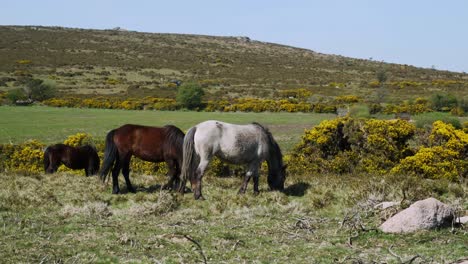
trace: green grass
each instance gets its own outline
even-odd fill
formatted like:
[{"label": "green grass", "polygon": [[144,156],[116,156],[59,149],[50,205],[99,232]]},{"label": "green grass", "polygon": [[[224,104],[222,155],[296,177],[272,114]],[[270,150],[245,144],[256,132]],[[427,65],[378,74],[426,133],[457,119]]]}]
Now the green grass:
[{"label": "green grass", "polygon": [[[120,183],[124,194],[112,196],[110,183],[102,184],[97,177],[83,177],[73,173],[39,174],[22,175],[3,172],[0,176],[0,249],[2,261],[16,263],[203,263],[205,259],[207,263],[372,263],[400,263],[396,253],[404,262],[419,254],[414,263],[443,263],[456,261],[466,256],[468,248],[466,241],[467,227],[448,228],[403,235],[388,235],[375,229],[381,224],[381,213],[372,209],[375,201],[401,201],[404,188],[405,201],[410,202],[433,196],[448,204],[458,205],[461,210],[468,210],[467,183],[449,183],[442,181],[412,180],[405,176],[340,175],[288,175],[285,193],[269,192],[264,174],[260,179],[260,195],[254,196],[250,184],[246,195],[236,195],[241,183],[241,178],[218,178],[209,173],[203,179],[203,194],[207,201],[194,201],[192,193],[181,195],[159,190],[167,179],[162,175],[139,175],[131,172],[131,180],[137,190],[136,194],[127,193],[121,176]],[[269,126],[284,150],[290,150],[299,140],[304,128],[308,128],[335,115],[290,113],[223,113],[140,111],[56,108],[35,106],[29,107],[0,106],[0,143],[19,142],[32,138],[48,143],[61,142],[69,135],[84,131],[101,140],[109,130],[125,123],[153,125],[175,124],[185,130],[203,120],[214,119],[237,123],[259,122]],[[344,221],[350,215],[357,216]]]},{"label": "green grass", "polygon": [[454,116],[449,113],[441,112],[428,112],[430,113],[425,113],[412,116],[412,118],[415,122],[415,125],[419,128],[424,128],[431,127],[434,121],[440,120],[446,123],[452,124],[455,128],[460,129],[462,128],[462,123],[468,120],[468,117],[458,117]]},{"label": "green grass", "polygon": [[300,113],[238,113],[175,111],[143,111],[121,110],[90,109],[58,108],[34,106],[30,107],[20,107],[0,106],[0,143],[20,143],[30,139],[36,139],[47,144],[62,142],[70,135],[80,132],[88,133],[97,139],[104,139],[108,131],[127,123],[157,126],[172,124],[182,129],[186,130],[200,122],[211,119],[241,124],[243,123],[258,122],[269,127],[275,138],[286,153],[299,141],[305,129],[309,129],[323,120],[332,118],[336,115],[328,114]]},{"label": "green grass", "polygon": [[[204,180],[205,201],[195,201],[190,193],[182,196],[157,189],[165,180],[163,176],[151,176],[133,175],[132,179],[138,192],[134,194],[111,195],[110,184],[103,186],[96,177],[82,177],[69,173],[23,176],[2,173],[0,177],[4,187],[0,190],[0,249],[2,260],[12,263],[22,262],[75,263],[203,263],[205,257],[208,263],[334,263],[338,262],[345,263],[400,263],[390,250],[406,261],[419,254],[419,258],[413,263],[448,263],[467,256],[466,228],[446,229],[423,231],[405,235],[390,235],[374,230],[380,222],[378,213],[363,206],[369,198],[379,196],[383,199],[401,199],[398,184],[393,185],[394,194],[385,194],[378,191],[375,184],[378,180],[372,177],[322,175],[303,177],[290,177],[287,181],[287,193],[268,192],[265,178],[261,178],[260,195],[254,196],[250,185],[247,193],[241,196],[236,194],[241,182],[238,178],[216,178],[208,175]],[[363,208],[359,213],[359,218],[342,224],[345,214],[357,208]],[[448,190],[441,199],[447,203],[457,200]],[[327,199],[320,207],[313,201]],[[356,223],[365,227],[366,232],[356,227]],[[328,189],[333,194],[323,196]],[[299,190],[298,185],[309,186]],[[379,185],[390,183],[381,181]]]}]

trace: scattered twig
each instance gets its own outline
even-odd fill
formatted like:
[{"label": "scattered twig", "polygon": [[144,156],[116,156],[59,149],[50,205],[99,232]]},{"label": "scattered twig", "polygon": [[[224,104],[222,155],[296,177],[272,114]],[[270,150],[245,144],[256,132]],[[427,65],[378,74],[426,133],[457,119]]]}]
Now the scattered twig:
[{"label": "scattered twig", "polygon": [[356,263],[361,264],[366,263],[362,260],[354,257],[347,256],[342,260],[335,259],[335,262],[340,263],[345,263],[345,261],[349,260],[353,260],[352,264],[353,263]]},{"label": "scattered twig", "polygon": [[407,263],[410,264],[415,260],[417,260],[415,259],[422,257],[418,254],[412,257],[412,258],[405,262],[403,263]]},{"label": "scattered twig", "polygon": [[354,212],[350,217],[348,214],[349,213],[346,213],[342,221],[341,221],[339,229],[335,232],[337,232],[342,229],[345,224],[346,223],[357,216],[358,214],[358,212]]},{"label": "scattered twig", "polygon": [[414,256],[408,260],[407,261],[403,261],[402,257],[401,257],[391,250],[393,246],[392,244],[388,249],[388,250],[390,254],[398,259],[399,263],[404,264],[409,264],[413,263],[414,259],[415,261],[416,259],[422,257],[418,254]]},{"label": "scattered twig", "polygon": [[395,253],[391,250],[393,246],[393,243],[388,249],[388,250],[390,254],[398,259],[401,264],[403,262],[401,257]]},{"label": "scattered twig", "polygon": [[281,228],[282,231],[288,234],[289,234],[295,238],[297,237],[302,238],[308,241],[311,240],[308,237],[297,233],[292,232],[283,228]]},{"label": "scattered twig", "polygon": [[240,245],[244,245],[245,243],[241,240],[237,240],[233,246],[232,249],[232,251],[236,250],[237,246]]},{"label": "scattered twig", "polygon": [[359,232],[356,232],[355,235],[349,237],[348,240],[348,246],[350,247],[354,246],[351,244],[353,243],[353,239],[360,237],[359,236]]},{"label": "scattered twig", "polygon": [[42,264],[46,262],[44,261],[46,261],[48,257],[46,256],[44,256],[39,263]]},{"label": "scattered twig", "polygon": [[195,240],[189,236],[187,235],[183,235],[185,238],[193,243],[197,246],[199,251],[203,258],[205,264],[207,263],[207,259],[200,244]]}]

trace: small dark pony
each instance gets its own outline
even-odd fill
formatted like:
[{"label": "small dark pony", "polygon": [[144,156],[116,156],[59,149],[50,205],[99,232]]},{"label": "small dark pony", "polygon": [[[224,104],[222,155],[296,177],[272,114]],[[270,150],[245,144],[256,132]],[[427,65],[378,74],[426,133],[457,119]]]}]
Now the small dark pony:
[{"label": "small dark pony", "polygon": [[97,153],[95,148],[89,145],[86,145],[78,147],[74,147],[63,144],[55,144],[47,147],[44,153],[44,169],[46,173],[53,173],[57,171],[58,167],[62,164],[69,168],[74,169],[84,169],[87,176],[94,175],[98,173],[100,164],[100,160]]},{"label": "small dark pony", "polygon": [[145,161],[156,162],[166,162],[169,170],[168,174],[169,178],[168,183],[163,188],[179,189],[180,176],[183,154],[182,147],[185,134],[178,128],[171,125],[167,125],[163,127],[155,127],[127,124],[109,132],[106,137],[104,159],[100,176],[103,183],[112,168],[112,176],[113,188],[112,193],[116,194],[120,192],[118,181],[118,176],[121,169],[129,192],[135,192],[129,178],[130,167],[129,169],[131,157],[135,156]]}]

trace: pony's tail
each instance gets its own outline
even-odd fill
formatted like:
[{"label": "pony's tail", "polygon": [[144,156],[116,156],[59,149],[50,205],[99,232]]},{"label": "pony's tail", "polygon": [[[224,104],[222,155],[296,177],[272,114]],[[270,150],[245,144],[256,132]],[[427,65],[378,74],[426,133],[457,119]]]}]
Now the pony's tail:
[{"label": "pony's tail", "polygon": [[44,170],[47,174],[47,170],[49,166],[50,163],[49,150],[50,152],[49,147],[47,147],[44,152],[43,161],[44,166]]},{"label": "pony's tail", "polygon": [[186,183],[187,179],[191,179],[193,172],[195,151],[194,146],[194,136],[196,131],[196,127],[194,127],[189,130],[185,136],[183,144],[183,159],[181,173],[181,177],[182,183]]},{"label": "pony's tail", "polygon": [[114,138],[115,130],[111,130],[107,135],[106,137],[105,146],[104,159],[102,167],[100,173],[100,179],[104,182],[115,162],[115,161],[118,157],[118,151],[113,139]]}]

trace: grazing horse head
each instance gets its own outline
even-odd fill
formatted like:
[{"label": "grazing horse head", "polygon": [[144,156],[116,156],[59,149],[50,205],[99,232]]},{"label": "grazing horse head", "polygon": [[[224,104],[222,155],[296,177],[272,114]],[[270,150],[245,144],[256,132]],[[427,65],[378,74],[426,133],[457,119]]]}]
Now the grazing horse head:
[{"label": "grazing horse head", "polygon": [[284,183],[286,179],[286,170],[287,166],[283,165],[282,154],[280,147],[274,139],[270,131],[259,123],[254,122],[253,124],[261,128],[266,137],[264,138],[265,142],[264,144],[268,146],[268,155],[266,159],[268,166],[268,176],[267,181],[269,186],[271,190],[275,190],[282,191],[284,190]]},{"label": "grazing horse head", "polygon": [[208,164],[212,157],[215,156],[225,161],[235,164],[244,164],[248,169],[241,187],[238,193],[245,193],[249,180],[253,177],[254,189],[254,193],[258,193],[259,175],[259,169],[262,162],[266,161],[268,165],[268,183],[271,190],[284,190],[285,174],[286,167],[283,164],[281,150],[269,131],[264,127],[257,123],[245,125],[238,125],[213,120],[203,122],[191,128],[187,133],[184,140],[183,149],[182,186],[187,179],[190,179],[195,199],[203,199],[201,192],[201,179]]},{"label": "grazing horse head", "polygon": [[87,153],[88,159],[88,164],[89,175],[95,175],[99,172],[100,166],[100,159],[97,153],[97,151],[95,147],[90,145],[85,145],[79,148],[85,153]]}]

